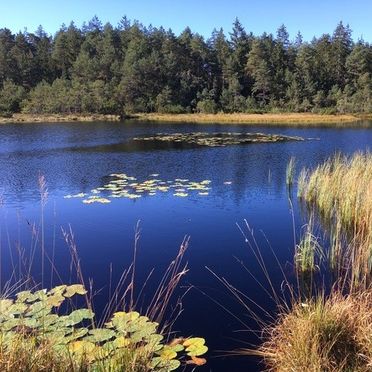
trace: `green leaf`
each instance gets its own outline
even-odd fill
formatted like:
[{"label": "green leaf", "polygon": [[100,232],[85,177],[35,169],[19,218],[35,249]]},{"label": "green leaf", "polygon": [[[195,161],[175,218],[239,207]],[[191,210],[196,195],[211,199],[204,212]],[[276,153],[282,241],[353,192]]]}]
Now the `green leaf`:
[{"label": "green leaf", "polygon": [[9,312],[14,315],[23,315],[25,312],[29,307],[29,306],[23,303],[19,303],[17,302],[13,304],[8,308],[8,312]]},{"label": "green leaf", "polygon": [[89,337],[85,338],[88,341],[97,343],[106,341],[113,338],[115,336],[115,332],[113,330],[101,328],[97,328],[90,331],[89,332]]},{"label": "green leaf", "polygon": [[69,350],[71,353],[81,355],[90,353],[94,351],[95,347],[94,343],[82,340],[83,341],[75,341],[69,344]]},{"label": "green leaf", "polygon": [[63,293],[67,287],[67,285],[59,285],[61,286],[57,286],[50,290],[50,294],[63,294]]},{"label": "green leaf", "polygon": [[27,302],[32,303],[38,301],[43,301],[47,299],[47,293],[46,289],[42,289],[42,290],[37,291],[34,293],[28,296],[26,300]]},{"label": "green leaf", "polygon": [[169,347],[165,346],[161,352],[159,356],[163,359],[167,360],[171,360],[177,357],[177,352],[176,352]]},{"label": "green leaf", "polygon": [[65,299],[60,292],[55,292],[57,293],[53,295],[48,297],[46,301],[48,305],[55,307],[59,307],[63,302]]},{"label": "green leaf", "polygon": [[192,356],[199,356],[205,354],[208,350],[208,349],[205,345],[205,340],[202,338],[194,337],[196,338],[190,338],[184,341],[183,345],[185,348],[187,355]]},{"label": "green leaf", "polygon": [[32,316],[39,317],[46,316],[51,311],[51,307],[46,304],[47,303],[41,302],[34,302],[29,308],[26,314],[26,316]]},{"label": "green leaf", "polygon": [[32,294],[31,291],[24,291],[20,292],[16,294],[17,300],[17,302],[24,302],[29,298],[33,295]]},{"label": "green leaf", "polygon": [[66,287],[64,295],[65,297],[69,298],[75,295],[75,294],[84,295],[87,293],[87,292],[82,284],[75,284]]},{"label": "green leaf", "polygon": [[80,309],[72,312],[67,316],[66,317],[62,317],[60,318],[66,326],[72,326],[77,324],[87,319],[91,319],[94,317],[94,313],[91,310],[87,309]]},{"label": "green leaf", "polygon": [[13,300],[9,299],[0,299],[0,314],[5,312],[5,311],[9,309],[9,307],[13,304]]}]

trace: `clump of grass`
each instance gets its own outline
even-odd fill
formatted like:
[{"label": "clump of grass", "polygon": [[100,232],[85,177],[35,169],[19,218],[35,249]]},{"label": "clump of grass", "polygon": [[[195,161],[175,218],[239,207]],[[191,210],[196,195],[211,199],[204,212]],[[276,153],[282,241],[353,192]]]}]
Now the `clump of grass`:
[{"label": "clump of grass", "polygon": [[302,235],[300,242],[296,246],[295,251],[295,255],[294,259],[296,268],[298,272],[303,273],[307,273],[311,274],[318,268],[323,258],[323,251],[318,239],[314,233],[313,218],[310,218],[309,223],[305,226],[305,230]]},{"label": "clump of grass", "polygon": [[[325,295],[325,289],[317,288],[316,295],[311,290],[306,296],[302,293],[292,298],[291,307],[281,306],[279,313],[279,319],[266,329],[268,337],[257,353],[263,357],[269,369],[275,371],[320,371],[324,372],[359,371],[372,371],[372,290],[371,286],[372,246],[372,154],[368,153],[357,153],[350,157],[338,155],[328,160],[312,171],[304,169],[299,176],[298,189],[298,196],[305,201],[312,213],[318,211],[329,235],[329,250],[325,250],[320,246],[314,236],[311,218],[302,240],[296,249],[295,262],[300,274],[314,270],[317,260],[327,257],[332,276],[332,287],[329,294]],[[315,283],[321,286],[325,283]]]},{"label": "clump of grass", "polygon": [[306,371],[321,372],[356,371],[363,372],[371,371],[372,365],[372,290],[355,295],[343,296],[337,292],[327,299],[322,295],[313,300],[295,303],[290,311],[281,314],[276,324],[268,329],[268,339],[260,348],[258,352],[264,359],[269,369],[273,371]]},{"label": "clump of grass", "polygon": [[330,218],[336,215],[340,218],[342,224],[349,228],[372,230],[372,154],[368,152],[366,153],[357,153],[350,157],[342,156],[339,155],[329,159],[311,172],[304,172],[299,179],[299,197],[308,203],[313,204],[326,216]]},{"label": "clump of grass", "polygon": [[301,172],[299,179],[298,195],[310,209],[317,210],[330,234],[331,241],[328,255],[330,267],[335,270],[340,282],[345,283],[349,280],[351,287],[368,287],[371,282],[372,270],[372,153],[357,153],[350,157],[338,155],[329,159],[312,171],[306,169]]}]

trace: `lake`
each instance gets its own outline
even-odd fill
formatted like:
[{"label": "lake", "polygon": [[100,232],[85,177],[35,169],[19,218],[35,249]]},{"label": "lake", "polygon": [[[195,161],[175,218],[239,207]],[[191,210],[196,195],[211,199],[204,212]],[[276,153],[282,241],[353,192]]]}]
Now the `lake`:
[{"label": "lake", "polygon": [[[32,222],[40,222],[40,194],[38,188],[38,174],[44,175],[47,183],[48,199],[45,209],[45,239],[49,255],[53,249],[54,261],[63,280],[69,280],[70,257],[60,228],[68,229],[70,225],[74,233],[85,277],[94,279],[94,288],[99,291],[95,298],[97,312],[101,311],[108,298],[110,277],[114,283],[132,260],[135,227],[139,219],[141,228],[137,267],[137,281],[144,281],[151,268],[156,269],[147,289],[150,293],[160,275],[175,256],[184,237],[190,235],[190,243],[186,255],[189,271],[182,285],[193,287],[183,300],[183,311],[174,327],[181,335],[204,336],[211,351],[208,356],[208,364],[199,370],[212,371],[253,371],[262,369],[257,360],[247,357],[226,357],[229,351],[254,344],[257,338],[246,327],[257,328],[247,312],[210,271],[222,277],[270,313],[276,308],[261,286],[268,287],[264,275],[237,224],[241,227],[251,241],[243,219],[249,222],[275,288],[280,292],[283,279],[282,268],[287,278],[293,278],[294,235],[298,240],[305,219],[296,198],[296,187],[289,193],[286,186],[286,167],[291,157],[295,157],[297,174],[303,166],[314,167],[337,152],[351,154],[358,150],[369,150],[372,143],[372,123],[362,126],[334,127],[317,127],[221,125],[146,123],[128,121],[124,123],[104,122],[91,123],[29,124],[0,125],[0,194],[4,204],[1,208],[1,277],[2,283],[10,277],[13,267],[18,265],[17,247],[22,246],[27,253],[32,244]],[[131,140],[139,136],[150,136],[159,133],[214,132],[253,132],[272,133],[309,138],[307,141],[236,145],[221,147],[165,146],[157,143],[137,144]],[[81,198],[66,198],[66,195],[89,194],[112,181],[112,174],[125,174],[139,182],[156,178],[165,183],[179,179],[194,182],[210,181],[205,192],[192,191],[186,196],[174,196],[174,192],[140,193],[140,198],[110,198],[103,192],[111,202],[107,204],[84,204]],[[40,280],[40,263],[35,255],[33,274]],[[264,317],[263,311],[257,311],[258,315]]]}]

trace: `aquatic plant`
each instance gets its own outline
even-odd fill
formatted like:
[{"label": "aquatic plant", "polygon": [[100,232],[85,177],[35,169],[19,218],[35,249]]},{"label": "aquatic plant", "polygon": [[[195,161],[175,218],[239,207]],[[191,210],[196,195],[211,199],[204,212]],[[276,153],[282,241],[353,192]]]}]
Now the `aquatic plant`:
[{"label": "aquatic plant", "polygon": [[314,232],[313,218],[310,218],[308,224],[306,224],[304,232],[302,234],[300,242],[296,245],[295,250],[294,260],[296,268],[300,273],[307,273],[311,274],[317,269],[319,269],[319,266],[324,257],[324,253],[321,245],[319,241]]},{"label": "aquatic plant", "polygon": [[159,133],[152,136],[135,137],[132,141],[141,142],[156,141],[160,142],[177,143],[181,143],[198,146],[215,147],[222,147],[232,145],[238,145],[256,143],[269,143],[289,141],[303,141],[305,138],[300,137],[280,135],[276,134],[252,133],[240,133],[222,132],[218,133],[196,132],[192,132],[188,133]]},{"label": "aquatic plant", "polygon": [[286,170],[286,184],[288,188],[292,187],[294,179],[295,171],[295,166],[296,162],[295,157],[291,157],[287,165]]},{"label": "aquatic plant", "polygon": [[174,197],[187,197],[191,192],[193,195],[208,196],[210,187],[211,180],[193,181],[177,178],[173,180],[163,180],[156,178],[160,174],[151,174],[147,180],[140,181],[135,177],[122,173],[115,173],[110,175],[111,179],[109,183],[91,190],[90,194],[84,193],[71,194],[64,196],[65,199],[82,198],[83,204],[92,204],[96,203],[105,204],[111,203],[111,199],[120,198],[137,199],[147,195],[151,196],[155,196],[157,192],[164,193],[171,192]]},{"label": "aquatic plant", "polygon": [[303,170],[300,175],[298,193],[299,198],[304,201],[308,209],[318,212],[325,228],[330,234],[331,242],[328,254],[330,268],[336,269],[338,279],[353,286],[362,286],[367,287],[371,283],[372,269],[372,153],[357,153],[350,157],[338,155],[328,160],[311,171],[307,169]]},{"label": "aquatic plant", "polygon": [[[178,338],[165,343],[163,335],[157,333],[159,324],[154,322],[134,311],[128,312],[123,311],[115,312],[109,322],[100,328],[95,327],[93,322],[94,314],[90,308],[79,308],[65,315],[60,315],[58,310],[75,295],[85,295],[86,291],[80,283],[73,285],[61,285],[48,291],[44,289],[35,292],[23,291],[16,294],[15,299],[9,298],[0,298],[0,365],[2,370],[11,371],[13,367],[5,367],[9,353],[19,354],[19,349],[27,349],[37,353],[39,348],[48,350],[50,360],[53,365],[58,358],[66,363],[64,368],[60,366],[63,371],[75,370],[98,371],[116,370],[135,371],[160,371],[165,372],[177,369],[181,363],[199,365],[204,364],[205,360],[199,357],[206,353],[208,349],[205,345],[205,340],[201,338]],[[27,355],[31,361],[33,355]]]}]

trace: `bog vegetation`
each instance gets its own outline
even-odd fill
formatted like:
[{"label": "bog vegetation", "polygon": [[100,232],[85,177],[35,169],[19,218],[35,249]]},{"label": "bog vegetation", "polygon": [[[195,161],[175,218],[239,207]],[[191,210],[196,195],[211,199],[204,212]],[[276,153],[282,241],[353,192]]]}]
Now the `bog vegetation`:
[{"label": "bog vegetation", "polygon": [[300,33],[291,41],[284,25],[279,28],[276,35],[264,33],[260,37],[247,32],[238,20],[234,22],[232,31],[227,36],[222,29],[213,31],[212,35],[207,39],[187,28],[179,35],[163,28],[145,27],[137,21],[133,22],[124,17],[116,27],[109,24],[103,24],[95,17],[79,29],[72,23],[68,26],[63,25],[53,36],[46,33],[41,26],[33,33],[25,31],[14,34],[8,29],[0,29],[0,114],[7,117],[17,112],[39,114],[70,114],[93,113],[122,115],[135,112],[182,113],[248,112],[253,113],[291,111],[298,112],[343,113],[347,112],[370,113],[372,109],[372,49],[370,44],[363,40],[353,41],[350,27],[339,23],[332,35],[326,34],[305,43]]},{"label": "bog vegetation", "polygon": [[207,351],[203,338],[178,338],[168,342],[164,342],[164,336],[158,333],[159,324],[134,311],[129,312],[119,311],[114,313],[109,321],[101,327],[96,327],[92,310],[88,308],[79,308],[61,316],[58,311],[66,301],[77,295],[85,295],[87,292],[81,284],[72,285],[61,285],[49,290],[28,291],[17,292],[15,300],[7,298],[0,299],[0,366],[2,371],[118,371],[139,372],[152,371],[165,372],[175,370],[181,365],[181,361],[186,364],[202,364],[206,361],[198,357]]},{"label": "bog vegetation", "polygon": [[[304,169],[299,176],[298,195],[305,203],[310,215],[310,221],[305,230],[302,241],[296,246],[295,263],[301,290],[293,293],[291,305],[280,306],[279,318],[266,329],[266,340],[257,353],[263,356],[269,368],[275,371],[355,371],[366,372],[372,369],[372,186],[372,157],[370,153],[357,153],[350,157],[338,155],[328,160],[313,170]],[[322,245],[314,229],[314,216],[319,217],[323,227],[329,237],[328,244]]]}]

